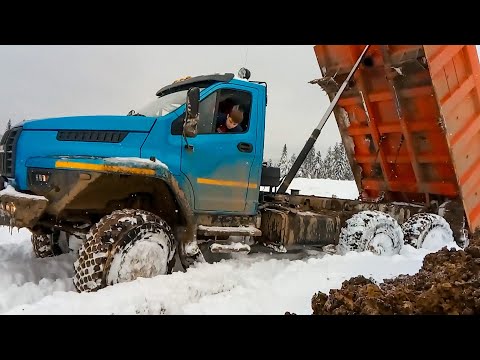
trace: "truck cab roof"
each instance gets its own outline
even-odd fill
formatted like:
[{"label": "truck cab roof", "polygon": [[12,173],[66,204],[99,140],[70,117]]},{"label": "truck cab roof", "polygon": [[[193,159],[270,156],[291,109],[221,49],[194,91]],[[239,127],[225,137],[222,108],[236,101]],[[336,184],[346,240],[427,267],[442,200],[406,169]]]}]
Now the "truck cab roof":
[{"label": "truck cab roof", "polygon": [[170,93],[173,93],[178,91],[185,90],[193,86],[203,87],[207,87],[215,83],[220,82],[228,82],[234,78],[234,74],[230,73],[226,73],[224,74],[220,74],[204,75],[193,77],[186,78],[185,80],[177,81],[169,85],[165,86],[157,91],[156,95],[160,97]]}]

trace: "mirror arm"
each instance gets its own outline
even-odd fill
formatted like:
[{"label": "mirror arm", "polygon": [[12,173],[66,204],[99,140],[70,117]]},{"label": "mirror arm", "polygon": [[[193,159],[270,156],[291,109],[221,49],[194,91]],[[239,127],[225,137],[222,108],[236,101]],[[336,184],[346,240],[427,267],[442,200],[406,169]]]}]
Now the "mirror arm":
[{"label": "mirror arm", "polygon": [[[186,137],[185,132],[183,128],[182,133],[183,137],[186,143],[185,148],[185,149],[189,150],[193,150],[193,146],[188,144],[187,135]],[[185,129],[185,125],[187,121],[187,119],[185,119],[184,123],[184,127]]]}]

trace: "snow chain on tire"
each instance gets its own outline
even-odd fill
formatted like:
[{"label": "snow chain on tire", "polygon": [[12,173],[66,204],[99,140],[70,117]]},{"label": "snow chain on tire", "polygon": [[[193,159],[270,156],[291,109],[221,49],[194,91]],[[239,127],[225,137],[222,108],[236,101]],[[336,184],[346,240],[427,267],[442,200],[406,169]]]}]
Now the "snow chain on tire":
[{"label": "snow chain on tire", "polygon": [[85,243],[80,247],[78,259],[74,264],[74,276],[73,281],[76,289],[80,292],[85,292],[96,291],[109,285],[108,276],[115,254],[123,251],[127,252],[138,239],[140,230],[149,231],[154,231],[161,230],[168,238],[168,248],[167,273],[171,273],[175,262],[175,258],[176,242],[172,230],[166,222],[155,214],[142,210],[125,209],[121,210],[117,210],[104,217],[92,227],[87,235]]},{"label": "snow chain on tire", "polygon": [[402,228],[404,235],[404,243],[417,248],[422,248],[425,239],[430,232],[435,229],[441,230],[445,239],[453,241],[453,232],[449,224],[442,216],[431,213],[419,213],[413,215],[402,224]]},{"label": "snow chain on tire", "polygon": [[[349,251],[370,251],[380,255],[398,254],[403,244],[403,233],[401,228],[397,221],[389,214],[374,210],[374,211],[367,210],[354,214],[351,218],[347,220],[341,231],[337,248],[338,253],[343,254]],[[380,239],[380,243],[376,242]],[[381,239],[389,239],[387,241]]]},{"label": "snow chain on tire", "polygon": [[46,233],[36,234],[31,234],[31,240],[34,254],[38,258],[44,258],[57,256],[66,252],[62,249],[58,242],[59,233],[57,231],[56,233],[44,234]]}]

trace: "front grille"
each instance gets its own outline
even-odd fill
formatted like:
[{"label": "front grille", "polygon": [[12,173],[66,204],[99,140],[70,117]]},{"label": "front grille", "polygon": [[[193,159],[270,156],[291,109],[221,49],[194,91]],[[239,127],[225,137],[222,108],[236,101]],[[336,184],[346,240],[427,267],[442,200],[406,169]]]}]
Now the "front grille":
[{"label": "front grille", "polygon": [[128,135],[128,131],[96,131],[74,130],[68,130],[64,131],[58,131],[56,139],[59,141],[67,141],[90,142],[99,142],[118,143],[124,140],[124,138]]},{"label": "front grille", "polygon": [[18,139],[22,130],[22,127],[15,127],[6,131],[2,138],[0,142],[0,174],[4,176],[9,178],[13,178],[15,174],[15,163],[16,147]]}]

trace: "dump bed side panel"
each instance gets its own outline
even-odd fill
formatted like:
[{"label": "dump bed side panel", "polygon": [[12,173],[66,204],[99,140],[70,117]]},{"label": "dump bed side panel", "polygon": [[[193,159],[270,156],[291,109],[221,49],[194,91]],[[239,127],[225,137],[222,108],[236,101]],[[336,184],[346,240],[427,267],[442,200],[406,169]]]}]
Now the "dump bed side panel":
[{"label": "dump bed side panel", "polygon": [[480,227],[480,65],[475,45],[440,45],[436,46],[430,45],[424,45],[425,52],[428,63],[436,98],[441,109],[441,113],[446,129],[446,136],[451,156],[468,221],[472,229]]},{"label": "dump bed side panel", "polygon": [[[479,131],[480,127],[479,66],[475,46],[372,45],[363,61],[334,109],[336,119],[359,190],[365,198],[383,197],[391,201],[426,201],[430,199],[456,198],[462,193],[470,227],[475,228],[480,225],[480,201],[476,193],[479,183],[480,158]],[[323,77],[319,83],[332,99],[366,45],[318,45],[314,48]]]}]

